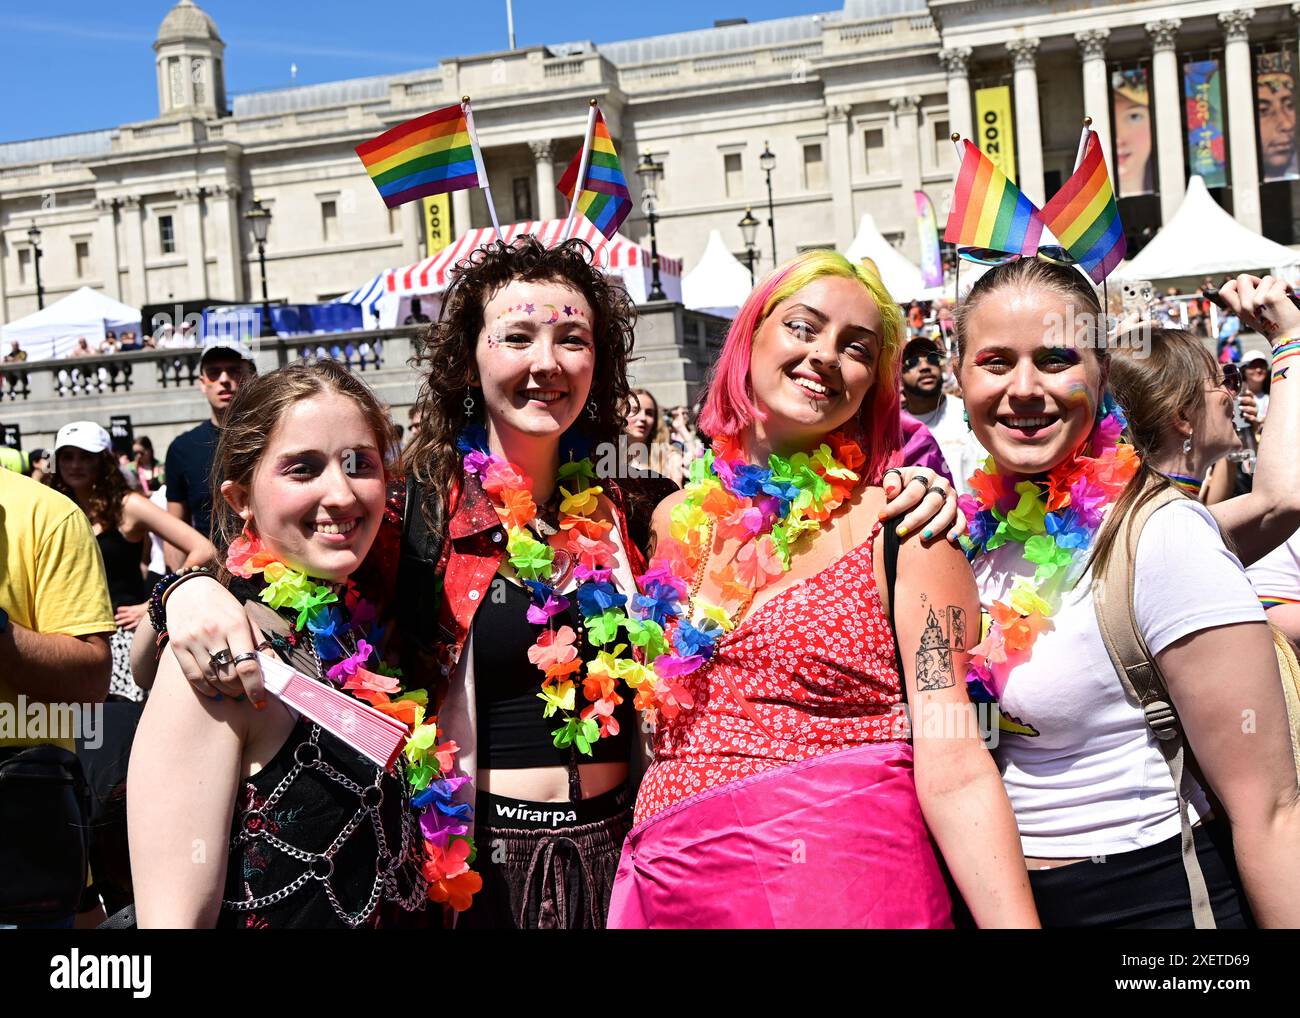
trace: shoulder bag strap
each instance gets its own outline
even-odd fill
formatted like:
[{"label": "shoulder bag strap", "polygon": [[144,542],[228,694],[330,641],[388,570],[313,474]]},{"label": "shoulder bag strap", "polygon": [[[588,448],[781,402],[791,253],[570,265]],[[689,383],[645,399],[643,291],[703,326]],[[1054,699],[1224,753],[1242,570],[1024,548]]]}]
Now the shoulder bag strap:
[{"label": "shoulder bag strap", "polygon": [[1113,525],[1124,528],[1115,541],[1105,571],[1093,577],[1093,602],[1101,634],[1113,665],[1128,697],[1142,708],[1145,719],[1170,770],[1177,797],[1181,824],[1181,852],[1188,881],[1195,928],[1214,928],[1216,924],[1197,855],[1183,782],[1186,759],[1185,738],[1165,681],[1138,628],[1134,604],[1136,549],[1142,529],[1154,511],[1185,496],[1172,487],[1153,497],[1127,520],[1113,520]]}]

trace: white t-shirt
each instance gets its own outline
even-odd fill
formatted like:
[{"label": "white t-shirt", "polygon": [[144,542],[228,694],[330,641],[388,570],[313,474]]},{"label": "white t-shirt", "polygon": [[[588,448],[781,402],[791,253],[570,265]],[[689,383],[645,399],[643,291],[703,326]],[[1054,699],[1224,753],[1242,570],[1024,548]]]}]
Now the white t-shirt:
[{"label": "white t-shirt", "polygon": [[[1169,769],[1144,721],[1141,707],[1128,702],[1102,640],[1091,595],[1091,574],[1087,574],[1064,596],[1051,628],[1037,636],[1030,660],[994,676],[1005,683],[1001,699],[1004,723],[995,752],[1015,814],[1025,855],[1046,858],[1079,858],[1122,853],[1156,844],[1180,834],[1177,799]],[[1190,499],[1162,507],[1149,518],[1138,542],[1134,608],[1138,626],[1153,656],[1187,635],[1212,627],[1266,619],[1238,559],[1227,549],[1207,508]],[[977,561],[975,571],[983,605],[1006,599],[1017,577],[1032,577],[1034,566],[1021,558],[1019,545],[1005,545]],[[1204,794],[1189,775],[1187,789],[1193,821],[1207,810]],[[1016,733],[1006,731],[1007,722],[1020,727]]]},{"label": "white t-shirt", "polygon": [[1272,605],[1282,603],[1300,603],[1300,530],[1282,545],[1276,548],[1247,568],[1247,574],[1259,598]]},{"label": "white t-shirt", "polygon": [[951,395],[944,394],[935,410],[925,414],[912,414],[931,431],[943,454],[953,478],[960,492],[971,494],[967,481],[988,455],[966,424],[963,417],[964,404],[961,399]]}]

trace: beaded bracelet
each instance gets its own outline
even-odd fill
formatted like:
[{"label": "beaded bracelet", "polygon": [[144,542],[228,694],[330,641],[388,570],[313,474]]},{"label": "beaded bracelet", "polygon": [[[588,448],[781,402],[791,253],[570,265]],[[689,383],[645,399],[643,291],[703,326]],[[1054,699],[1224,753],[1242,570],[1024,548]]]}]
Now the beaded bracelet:
[{"label": "beaded bracelet", "polygon": [[187,567],[165,575],[155,584],[149,599],[148,615],[155,632],[160,635],[165,634],[167,630],[166,623],[165,606],[166,600],[172,590],[184,580],[200,574],[215,578],[213,570],[209,566],[200,565]]}]

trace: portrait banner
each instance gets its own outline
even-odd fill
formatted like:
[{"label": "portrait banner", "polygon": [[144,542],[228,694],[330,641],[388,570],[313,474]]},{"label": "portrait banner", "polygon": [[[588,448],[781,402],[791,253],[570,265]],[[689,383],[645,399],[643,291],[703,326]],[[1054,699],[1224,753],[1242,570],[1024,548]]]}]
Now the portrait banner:
[{"label": "portrait banner", "polygon": [[1014,184],[1016,177],[1015,145],[1011,103],[1011,90],[1008,85],[976,89],[975,96],[977,127],[977,146],[1001,172]]},{"label": "portrait banner", "polygon": [[1153,193],[1154,183],[1149,77],[1147,66],[1113,70],[1111,80],[1116,157],[1115,168],[1118,196],[1122,198]]},{"label": "portrait banner", "polygon": [[1227,187],[1226,141],[1224,131],[1221,68],[1219,59],[1187,62],[1183,65],[1185,114],[1186,121],[1189,174],[1201,176],[1208,188]]},{"label": "portrait banner", "polygon": [[1294,97],[1296,56],[1290,47],[1256,54],[1256,100],[1261,179],[1265,182],[1300,179],[1297,154]]}]

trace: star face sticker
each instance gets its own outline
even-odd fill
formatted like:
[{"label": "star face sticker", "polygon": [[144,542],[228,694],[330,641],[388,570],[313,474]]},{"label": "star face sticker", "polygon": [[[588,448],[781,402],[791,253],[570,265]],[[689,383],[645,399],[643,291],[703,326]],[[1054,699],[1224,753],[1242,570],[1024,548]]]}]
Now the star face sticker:
[{"label": "star face sticker", "polygon": [[533,314],[535,311],[535,305],[532,303],[528,303],[523,306],[523,310],[528,314]]},{"label": "star face sticker", "polygon": [[577,312],[572,306],[564,305],[562,310],[564,315],[569,316],[576,316]]}]

